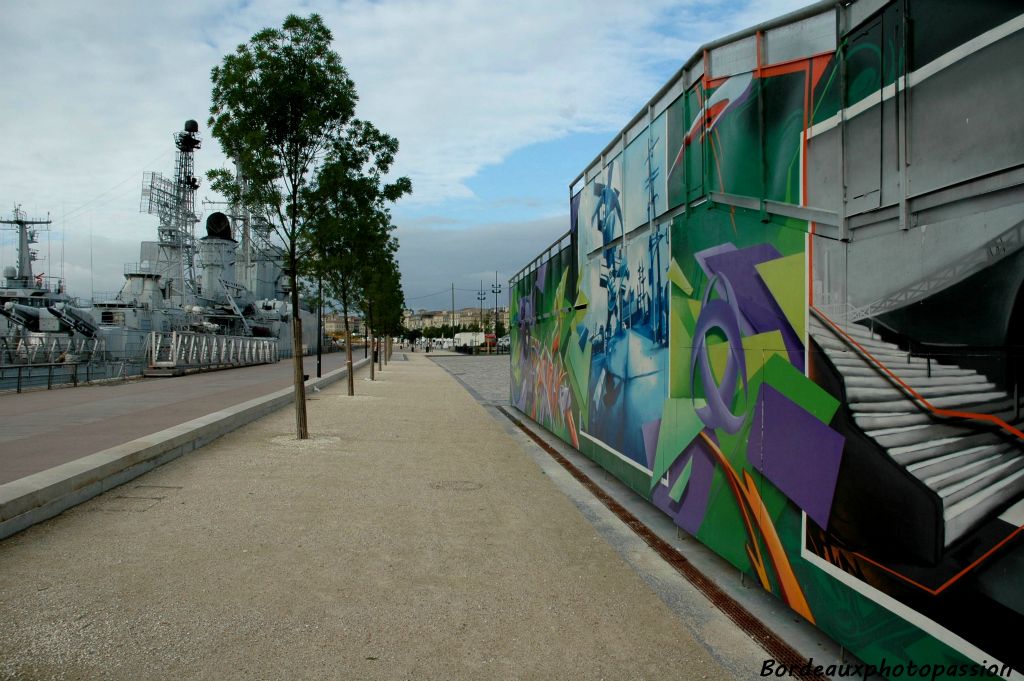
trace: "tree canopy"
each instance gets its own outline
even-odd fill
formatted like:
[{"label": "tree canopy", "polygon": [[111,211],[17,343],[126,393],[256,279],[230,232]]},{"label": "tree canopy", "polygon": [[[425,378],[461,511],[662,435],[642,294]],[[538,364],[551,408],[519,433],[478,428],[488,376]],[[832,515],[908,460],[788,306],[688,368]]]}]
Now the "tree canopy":
[{"label": "tree canopy", "polygon": [[[346,154],[332,157],[324,165],[308,192],[310,205],[314,207],[309,219],[312,228],[309,232],[310,247],[317,255],[312,259],[316,276],[326,283],[329,294],[340,302],[345,323],[345,333],[349,337],[348,318],[351,309],[361,306],[369,269],[393,266],[393,252],[398,248],[389,233],[394,230],[388,205],[411,191],[411,182],[405,176],[388,183],[384,181],[397,150],[397,141],[367,123],[362,123],[351,130],[356,141],[343,149]],[[351,343],[347,343],[348,393],[354,394]]]},{"label": "tree canopy", "polygon": [[330,151],[342,159],[349,155],[344,147],[354,136],[349,128],[362,126],[354,118],[357,94],[339,55],[331,49],[332,35],[317,14],[304,19],[293,14],[286,18],[281,29],[263,29],[212,69],[213,89],[209,123],[213,136],[220,142],[226,154],[235,162],[245,181],[241,183],[225,168],[210,173],[214,188],[261,217],[274,227],[285,243],[295,243],[303,226],[302,191]]},{"label": "tree canopy", "polygon": [[302,361],[302,330],[299,292],[300,276],[324,273],[354,221],[376,221],[385,204],[412,190],[407,177],[384,184],[398,148],[398,142],[369,123],[355,118],[356,88],[332,45],[332,34],[318,15],[286,17],[280,29],[262,29],[212,69],[211,132],[236,165],[237,173],[221,168],[210,172],[211,185],[237,206],[266,221],[278,238],[290,286],[297,437],[307,437]]}]

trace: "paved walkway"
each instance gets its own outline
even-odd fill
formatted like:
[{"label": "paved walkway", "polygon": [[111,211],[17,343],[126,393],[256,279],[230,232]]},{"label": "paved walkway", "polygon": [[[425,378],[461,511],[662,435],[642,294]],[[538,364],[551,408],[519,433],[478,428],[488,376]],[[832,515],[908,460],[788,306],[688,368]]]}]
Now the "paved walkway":
[{"label": "paved walkway", "polygon": [[456,354],[431,357],[434,361],[441,366],[452,375],[481,402],[492,405],[510,405],[510,388],[511,368],[509,354],[472,356]]},{"label": "paved walkway", "polygon": [[[312,440],[300,443],[291,438],[292,412],[284,409],[108,493],[0,543],[0,679],[710,679],[735,678],[604,538],[607,531],[630,533],[606,517],[586,517],[509,431],[423,353],[408,353],[408,360],[392,362],[373,384],[358,374],[354,399],[345,395],[343,381],[313,396],[309,403]],[[740,633],[712,628],[709,634],[731,649],[753,644]],[[647,561],[641,547],[629,550]]]},{"label": "paved walkway", "polygon": [[[127,383],[95,385],[0,395],[0,485],[252,399],[292,385],[292,362],[290,358],[278,363],[170,378],[143,379]],[[323,374],[345,365],[345,352],[322,355]],[[316,355],[303,358],[306,374],[316,375]],[[356,351],[354,361],[362,357],[362,352]]]}]

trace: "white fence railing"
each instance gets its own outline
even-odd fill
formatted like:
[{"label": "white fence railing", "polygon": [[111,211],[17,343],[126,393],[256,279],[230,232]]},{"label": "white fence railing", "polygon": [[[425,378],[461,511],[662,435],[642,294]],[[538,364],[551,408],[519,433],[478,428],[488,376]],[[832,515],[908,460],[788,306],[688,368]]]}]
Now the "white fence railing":
[{"label": "white fence railing", "polygon": [[276,362],[279,358],[277,339],[270,338],[242,337],[179,331],[155,332],[151,333],[148,351],[148,365],[152,369],[197,370],[243,366]]},{"label": "white fence railing", "polygon": [[0,336],[0,366],[17,365],[36,365],[87,362],[102,354],[103,344],[102,339],[90,338],[78,338],[53,334],[42,334],[23,337]]}]

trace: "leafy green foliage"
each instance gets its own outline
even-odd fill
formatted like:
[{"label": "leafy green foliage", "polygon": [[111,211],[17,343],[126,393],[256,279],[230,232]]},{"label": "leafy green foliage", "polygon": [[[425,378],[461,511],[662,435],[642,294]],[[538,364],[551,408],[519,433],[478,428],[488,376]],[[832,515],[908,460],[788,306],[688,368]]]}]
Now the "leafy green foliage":
[{"label": "leafy green foliage", "polygon": [[401,331],[404,308],[404,297],[401,285],[401,275],[393,256],[397,248],[397,242],[389,239],[380,252],[376,253],[372,260],[375,266],[363,268],[361,280],[363,294],[360,306],[369,325],[380,335],[398,335]]},{"label": "leafy green foliage", "polygon": [[[331,48],[332,34],[317,14],[308,17],[288,16],[280,29],[263,29],[212,69],[212,94],[209,124],[213,135],[236,165],[237,174],[223,168],[208,173],[213,188],[272,228],[277,236],[291,287],[293,348],[303,345],[299,306],[299,277],[317,276],[332,290],[344,290],[347,300],[357,294],[355,283],[363,280],[349,274],[369,266],[378,257],[397,274],[388,232],[392,229],[386,205],[412,190],[408,177],[384,183],[398,149],[398,141],[376,129],[371,123],[354,118],[357,92],[338,54]],[[300,439],[306,437],[304,394],[301,359],[295,358],[296,425]],[[379,284],[375,291],[383,311],[394,293]]]},{"label": "leafy green foliage", "polygon": [[334,148],[307,194],[308,202],[312,209],[309,219],[312,229],[308,231],[307,246],[314,255],[309,271],[327,283],[332,296],[341,302],[344,315],[361,300],[367,270],[386,265],[393,257],[397,244],[390,235],[394,228],[388,208],[389,204],[411,191],[411,181],[404,176],[386,184],[383,179],[389,171],[398,147],[397,140],[379,131],[369,123],[359,122],[352,130],[353,136]]},{"label": "leafy green foliage", "polygon": [[237,165],[244,182],[240,183],[225,168],[209,173],[213,188],[271,224],[284,242],[289,270],[297,269],[296,254],[306,212],[302,192],[328,152],[359,136],[362,125],[353,119],[357,98],[355,87],[337,53],[331,49],[331,34],[317,14],[305,18],[289,15],[280,29],[263,29],[212,69],[213,89],[209,123],[212,134]]}]

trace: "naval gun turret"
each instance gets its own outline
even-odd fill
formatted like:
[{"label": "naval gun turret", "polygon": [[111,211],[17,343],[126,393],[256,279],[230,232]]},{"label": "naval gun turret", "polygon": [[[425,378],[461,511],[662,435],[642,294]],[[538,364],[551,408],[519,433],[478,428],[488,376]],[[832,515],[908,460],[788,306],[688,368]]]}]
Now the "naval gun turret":
[{"label": "naval gun turret", "polygon": [[236,253],[238,244],[232,237],[231,222],[227,215],[221,212],[214,212],[207,218],[206,225],[207,235],[199,239],[198,254],[202,264],[201,287],[201,297],[207,300],[220,302],[224,297],[233,297],[239,287],[236,283],[235,274]]},{"label": "naval gun turret", "polygon": [[222,323],[226,321],[223,315],[227,313],[231,316],[236,324],[240,324],[239,332],[244,335],[251,335],[252,331],[245,312],[252,312],[252,295],[241,285],[236,282],[236,255],[238,243],[232,236],[230,217],[221,212],[213,212],[206,221],[207,235],[198,240],[197,251],[202,269],[198,299],[207,304],[209,316]]}]

